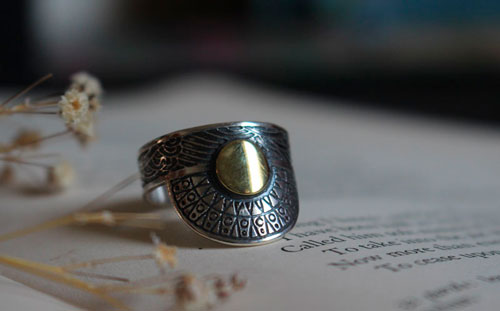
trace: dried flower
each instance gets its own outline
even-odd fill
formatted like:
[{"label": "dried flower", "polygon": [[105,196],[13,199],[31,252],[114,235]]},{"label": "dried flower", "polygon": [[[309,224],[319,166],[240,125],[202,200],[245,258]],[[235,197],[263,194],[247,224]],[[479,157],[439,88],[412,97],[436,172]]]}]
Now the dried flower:
[{"label": "dried flower", "polygon": [[83,92],[87,94],[89,98],[101,96],[102,92],[102,87],[100,81],[94,76],[86,72],[79,72],[74,74],[70,77],[71,81],[70,89],[73,88],[77,89],[81,92]]},{"label": "dried flower", "polygon": [[88,121],[89,107],[89,102],[88,97],[85,93],[81,92],[76,89],[70,89],[63,95],[58,103],[60,110],[61,116],[64,121],[69,128],[75,129],[78,124],[82,122]]},{"label": "dried flower", "polygon": [[171,247],[162,242],[159,237],[155,234],[151,232],[151,238],[155,246],[153,253],[154,258],[158,266],[163,269],[167,264],[172,268],[176,267],[177,261],[176,255],[177,251],[176,247]]},{"label": "dried flower", "polygon": [[0,142],[0,153],[6,153],[10,151],[11,150],[11,146],[10,145],[2,144]]},{"label": "dried flower", "polygon": [[235,273],[231,277],[231,284],[234,290],[239,290],[243,289],[246,285],[247,282],[246,279],[241,279],[239,275]]},{"label": "dried flower", "polygon": [[12,183],[15,177],[15,173],[13,167],[10,165],[4,165],[2,168],[1,172],[0,170],[0,184],[7,184]]},{"label": "dried flower", "polygon": [[55,191],[59,191],[67,188],[73,183],[74,177],[74,171],[72,166],[66,161],[63,161],[58,164],[49,168],[47,174],[47,183],[50,189]]},{"label": "dried flower", "polygon": [[180,277],[175,289],[176,307],[180,310],[205,310],[214,307],[217,301],[217,296],[214,288],[207,283],[199,279],[192,275],[187,274]]},{"label": "dried flower", "polygon": [[94,119],[92,115],[90,113],[88,116],[76,125],[73,129],[73,133],[75,137],[79,143],[82,147],[86,147],[89,143],[95,140]]},{"label": "dried flower", "polygon": [[94,112],[99,111],[101,108],[100,99],[99,101],[98,97],[93,97],[89,99],[89,109]]},{"label": "dried flower", "polygon": [[41,136],[38,131],[25,129],[26,130],[21,130],[14,138],[12,142],[12,147],[15,148],[17,147],[29,149],[38,149],[40,146]]}]

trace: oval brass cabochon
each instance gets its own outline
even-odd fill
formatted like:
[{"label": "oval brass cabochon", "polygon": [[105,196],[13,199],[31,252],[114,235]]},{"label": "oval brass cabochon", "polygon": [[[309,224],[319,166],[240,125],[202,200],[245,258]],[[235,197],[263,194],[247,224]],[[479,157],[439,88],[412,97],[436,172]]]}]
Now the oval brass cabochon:
[{"label": "oval brass cabochon", "polygon": [[222,185],[230,191],[237,194],[244,195],[254,195],[262,191],[265,187],[269,178],[269,168],[264,154],[257,145],[247,140],[240,139],[232,141],[225,145],[219,153],[216,159],[216,173],[218,178]]}]

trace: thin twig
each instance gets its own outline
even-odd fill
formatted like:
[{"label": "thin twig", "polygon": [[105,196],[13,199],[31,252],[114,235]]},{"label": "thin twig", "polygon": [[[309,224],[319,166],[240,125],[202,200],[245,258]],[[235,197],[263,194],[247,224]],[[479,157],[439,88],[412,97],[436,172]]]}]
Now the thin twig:
[{"label": "thin twig", "polygon": [[160,275],[158,276],[154,276],[136,280],[132,281],[126,285],[109,284],[100,286],[99,288],[104,291],[108,292],[112,292],[129,291],[138,288],[149,288],[163,284],[169,281],[175,280],[179,276],[170,276]]},{"label": "thin twig", "polygon": [[98,265],[104,265],[102,264],[121,262],[125,261],[140,260],[144,260],[153,259],[153,254],[143,254],[141,255],[135,255],[119,256],[108,258],[91,260],[60,266],[66,271],[70,271],[82,268],[94,267]]},{"label": "thin twig", "polygon": [[85,282],[73,276],[59,267],[26,260],[19,258],[7,256],[0,256],[0,264],[2,264],[31,274],[40,276],[45,279],[53,281],[73,287],[90,293],[102,299],[115,307],[125,310],[129,310],[129,308],[120,301],[108,295],[94,285]]},{"label": "thin twig", "polygon": [[103,212],[96,212],[92,213],[77,213],[64,216],[44,222],[40,224],[2,235],[0,235],[0,242],[24,236],[32,233],[68,225],[75,224],[85,225],[89,224],[114,225],[128,225],[125,223],[120,223],[129,220],[156,220],[161,218],[161,215],[157,213],[110,213],[111,219],[106,218],[107,214]]},{"label": "thin twig", "polygon": [[122,282],[126,283],[130,282],[130,280],[126,278],[113,276],[106,275],[95,273],[86,272],[78,271],[71,271],[70,273],[74,275],[82,276],[86,277],[99,279],[106,280]]},{"label": "thin twig", "polygon": [[36,81],[30,85],[12,96],[5,101],[1,104],[0,103],[0,107],[4,107],[10,102],[22,96],[28,92],[35,87],[39,85],[49,79],[53,77],[54,76],[50,73],[49,73]]},{"label": "thin twig", "polygon": [[24,154],[20,155],[19,154],[19,158],[26,159],[33,159],[46,158],[61,157],[61,154],[55,153],[37,154]]},{"label": "thin twig", "polygon": [[40,167],[48,169],[52,166],[49,165],[40,163],[25,161],[21,159],[18,159],[10,157],[0,157],[0,161],[9,162],[20,164],[33,166]]},{"label": "thin twig", "polygon": [[79,211],[90,211],[94,208],[99,204],[102,203],[111,196],[115,193],[123,189],[134,182],[139,179],[140,176],[139,173],[134,173],[107,190],[96,198],[91,201],[78,210]]},{"label": "thin twig", "polygon": [[13,150],[19,148],[28,146],[32,144],[37,144],[42,142],[45,141],[71,133],[71,131],[69,130],[66,130],[59,132],[46,136],[43,137],[39,139],[31,141],[25,143],[17,144],[10,149]]},{"label": "thin twig", "polygon": [[19,110],[21,111],[8,111],[8,114],[28,114],[45,115],[58,115],[59,113],[60,112],[54,111],[45,111],[27,110],[23,110],[25,111]]}]

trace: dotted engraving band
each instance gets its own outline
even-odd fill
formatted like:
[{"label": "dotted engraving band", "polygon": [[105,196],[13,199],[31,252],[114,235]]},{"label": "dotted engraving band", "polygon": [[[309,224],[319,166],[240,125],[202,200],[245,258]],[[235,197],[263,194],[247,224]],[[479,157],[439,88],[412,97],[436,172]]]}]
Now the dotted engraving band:
[{"label": "dotted engraving band", "polygon": [[[236,122],[232,123],[219,124],[177,132],[159,138],[141,148],[139,159],[140,172],[145,190],[151,184],[166,184],[171,199],[180,216],[197,232],[212,239],[232,244],[254,244],[269,241],[282,236],[294,226],[298,216],[298,196],[290,157],[287,131],[279,127],[268,123],[252,122]],[[215,173],[215,161],[221,148],[232,140],[244,139],[252,142],[260,148],[267,159],[270,171],[270,178],[265,188],[258,194],[249,196],[232,193],[220,184]],[[204,169],[190,173],[189,168],[200,168]],[[183,171],[188,173],[175,174]]]}]

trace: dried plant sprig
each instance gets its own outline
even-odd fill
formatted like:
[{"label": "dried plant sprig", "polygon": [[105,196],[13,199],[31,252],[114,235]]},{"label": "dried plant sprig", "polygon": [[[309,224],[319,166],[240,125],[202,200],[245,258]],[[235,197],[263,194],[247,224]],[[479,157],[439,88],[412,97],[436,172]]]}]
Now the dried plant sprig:
[{"label": "dried plant sprig", "polygon": [[139,180],[141,174],[137,173],[134,173],[119,182],[94,199],[89,202],[79,209],[80,212],[87,211],[91,211],[97,208],[114,194],[130,185]]},{"label": "dried plant sprig", "polygon": [[191,274],[187,274],[180,277],[175,288],[175,302],[177,309],[182,310],[206,310],[214,307],[218,298],[214,287]]},{"label": "dried plant sprig", "polygon": [[75,178],[75,173],[73,167],[66,161],[62,161],[57,164],[49,167],[47,171],[47,186],[53,191],[60,191],[65,189],[69,187],[73,182]]},{"label": "dried plant sprig", "polygon": [[54,76],[50,73],[49,73],[36,81],[30,85],[19,92],[15,94],[0,104],[0,107],[4,107],[8,105],[11,102],[20,97],[21,97],[37,86],[41,84]]},{"label": "dried plant sprig", "polygon": [[155,261],[163,273],[167,265],[174,269],[177,263],[176,253],[177,255],[177,248],[169,246],[162,242],[156,234],[152,233],[151,236],[153,241],[154,247],[153,251],[149,254],[120,256],[102,259],[93,260],[74,263],[68,265],[62,266],[65,270],[70,271],[82,268],[94,267],[99,265],[119,262],[137,260],[155,260]]},{"label": "dried plant sprig", "polygon": [[[107,211],[103,211],[99,212],[81,213],[76,213],[47,221],[40,224],[2,235],[0,235],[0,243],[11,239],[18,238],[33,233],[68,225],[87,225],[94,224],[110,226],[129,226],[128,221],[148,221],[155,220],[160,221],[164,217],[159,213],[115,213]],[[136,225],[132,223],[131,227],[136,227]],[[155,229],[157,226],[153,226]]]},{"label": "dried plant sprig", "polygon": [[[54,192],[64,190],[72,184],[74,173],[72,167],[65,162],[49,165],[28,160],[24,151],[37,151],[41,146],[42,142],[54,138],[71,134],[83,148],[95,139],[95,114],[101,106],[100,99],[102,88],[100,81],[88,73],[80,72],[71,76],[71,83],[59,99],[53,96],[34,101],[27,97],[21,102],[15,100],[27,94],[30,90],[51,78],[52,74],[46,75],[0,104],[0,115],[26,114],[57,115],[64,123],[66,130],[45,136],[34,130],[21,130],[9,144],[0,144],[0,154],[5,155],[0,161],[47,168],[47,182],[42,189]],[[6,171],[14,169],[11,165]]]},{"label": "dried plant sprig", "polygon": [[9,184],[13,182],[15,178],[15,173],[13,168],[12,165],[5,165],[1,168],[0,173],[0,184]]},{"label": "dried plant sprig", "polygon": [[151,233],[151,238],[155,247],[153,252],[153,256],[157,265],[162,273],[166,272],[165,267],[169,266],[174,269],[177,263],[176,253],[177,255],[177,248],[166,245],[155,233]]},{"label": "dried plant sprig", "polygon": [[66,135],[70,133],[70,131],[69,130],[65,130],[60,132],[55,133],[45,136],[40,136],[39,134],[39,138],[35,140],[32,140],[20,142],[16,142],[14,141],[9,144],[5,145],[4,148],[0,148],[0,153],[9,153],[16,150],[20,150],[25,149],[31,147],[31,145],[35,145],[40,146],[41,143],[46,141],[52,139]]},{"label": "dried plant sprig", "polygon": [[70,271],[71,275],[81,276],[89,278],[105,280],[110,281],[114,281],[118,282],[127,283],[131,281],[127,278],[114,276],[101,274],[97,273],[78,271]]},{"label": "dried plant sprig", "polygon": [[14,138],[11,144],[12,148],[18,148],[22,149],[23,148],[31,150],[35,150],[39,148],[40,147],[41,137],[39,131],[28,129],[21,129],[18,133]]},{"label": "dried plant sprig", "polygon": [[64,284],[68,286],[82,290],[94,295],[102,299],[111,305],[122,310],[130,310],[127,306],[120,301],[104,292],[94,285],[83,281],[75,277],[70,273],[59,267],[40,263],[10,256],[4,256],[0,255],[0,264],[2,264],[19,270],[42,277],[42,278]]},{"label": "dried plant sprig", "polygon": [[[108,225],[112,225],[116,224],[117,218],[124,217],[124,212],[119,216],[115,213],[111,213],[108,211],[102,211],[90,212],[116,193],[130,185],[139,179],[139,173],[134,173],[110,188],[96,198],[77,210],[77,212],[63,216],[32,226],[13,232],[2,235],[0,235],[0,242],[6,241],[11,239],[18,238],[33,233],[58,227],[77,223],[81,225],[95,223]],[[158,224],[152,223],[149,221],[158,221],[162,218],[160,214],[131,213],[125,213],[128,221],[141,221],[138,223],[130,222],[125,224],[132,227],[144,227],[155,230],[164,226],[163,222]]]},{"label": "dried plant sprig", "polygon": [[90,110],[94,111],[98,111],[101,107],[99,98],[103,92],[101,84],[99,80],[95,77],[86,72],[78,72],[80,73],[73,74],[70,78],[72,82],[69,89],[76,89],[84,93],[88,96],[89,100],[89,106]]},{"label": "dried plant sprig", "polygon": [[152,254],[144,254],[140,255],[128,255],[112,257],[107,258],[90,260],[86,261],[78,262],[62,266],[60,267],[67,271],[72,271],[83,268],[92,268],[101,265],[112,263],[122,262],[126,261],[149,260],[153,259]]}]

